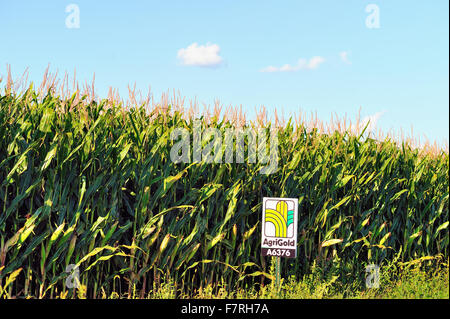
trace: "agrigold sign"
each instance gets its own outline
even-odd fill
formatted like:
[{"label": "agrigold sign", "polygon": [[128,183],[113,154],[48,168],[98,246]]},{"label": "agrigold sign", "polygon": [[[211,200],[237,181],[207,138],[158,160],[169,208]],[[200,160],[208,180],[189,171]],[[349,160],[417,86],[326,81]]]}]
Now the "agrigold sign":
[{"label": "agrigold sign", "polygon": [[297,254],[297,235],[298,213],[298,198],[277,198],[263,197],[262,230],[262,235],[261,250],[263,256],[274,256],[292,258],[296,258]]}]

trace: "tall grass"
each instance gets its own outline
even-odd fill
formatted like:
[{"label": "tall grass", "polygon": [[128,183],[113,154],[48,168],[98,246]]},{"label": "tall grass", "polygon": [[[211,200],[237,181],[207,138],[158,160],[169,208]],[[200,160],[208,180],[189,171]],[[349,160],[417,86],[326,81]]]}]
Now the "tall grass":
[{"label": "tall grass", "polygon": [[[0,286],[4,287],[4,296],[32,296],[46,298],[75,293],[64,286],[68,264],[78,264],[85,296],[93,298],[114,294],[143,297],[169,280],[177,295],[190,295],[203,288],[216,284],[226,291],[265,286],[272,278],[267,260],[260,255],[261,200],[263,196],[299,198],[298,259],[282,261],[283,277],[300,278],[318,264],[324,271],[333,268],[343,282],[359,280],[362,284],[366,264],[409,260],[440,254],[448,258],[449,156],[445,151],[423,152],[406,142],[398,143],[389,138],[379,141],[360,132],[356,134],[346,129],[325,133],[302,122],[289,120],[283,125],[261,121],[257,125],[277,130],[279,145],[279,169],[272,175],[258,174],[261,164],[210,164],[206,163],[174,164],[170,159],[170,132],[177,127],[193,128],[193,122],[179,106],[167,104],[150,109],[144,105],[125,108],[117,99],[95,99],[78,91],[66,97],[57,94],[53,86],[41,94],[31,86],[21,93],[14,93],[9,84],[0,97]],[[250,127],[256,124],[215,116],[201,116],[202,124],[223,131],[238,124]]]}]

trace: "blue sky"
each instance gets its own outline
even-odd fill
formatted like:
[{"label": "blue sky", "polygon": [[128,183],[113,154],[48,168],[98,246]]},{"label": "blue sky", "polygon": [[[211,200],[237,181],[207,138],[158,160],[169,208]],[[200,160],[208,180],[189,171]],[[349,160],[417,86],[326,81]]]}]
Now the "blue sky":
[{"label": "blue sky", "polygon": [[[117,88],[122,96],[127,97],[127,85],[136,83],[136,87],[146,92],[150,85],[156,98],[169,89],[179,90],[182,96],[212,105],[217,98],[225,105],[241,105],[250,118],[254,113],[254,108],[264,104],[270,110],[276,109],[287,117],[295,112],[317,112],[320,119],[327,121],[333,112],[353,119],[362,107],[362,116],[374,116],[378,118],[376,126],[384,130],[403,130],[408,133],[414,128],[414,134],[440,143],[448,141],[449,131],[449,33],[448,0],[418,1],[388,0],[268,1],[83,1],[3,1],[0,5],[0,75],[5,75],[7,63],[11,65],[14,76],[19,76],[28,66],[31,80],[39,83],[48,64],[51,71],[68,72],[72,75],[76,67],[78,81],[91,80],[95,71],[97,94],[105,98],[110,86]],[[72,12],[66,13],[66,6],[72,3],[79,7],[79,28],[67,28],[66,20]],[[368,4],[378,5],[379,28],[367,28],[366,19],[375,12],[365,12]]]}]

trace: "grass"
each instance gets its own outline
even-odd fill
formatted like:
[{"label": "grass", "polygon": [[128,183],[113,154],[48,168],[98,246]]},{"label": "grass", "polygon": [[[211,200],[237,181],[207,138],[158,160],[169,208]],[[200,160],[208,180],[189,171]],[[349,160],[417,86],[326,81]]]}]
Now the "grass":
[{"label": "grass", "polygon": [[[416,265],[409,267],[401,267],[395,270],[390,267],[381,268],[381,280],[379,288],[355,288],[351,285],[343,287],[337,277],[329,279],[324,278],[320,271],[314,270],[299,280],[292,276],[283,280],[279,289],[272,284],[259,289],[252,288],[230,291],[222,284],[210,285],[195,292],[191,295],[178,295],[174,287],[174,282],[170,280],[162,283],[159,287],[155,287],[143,298],[150,299],[173,299],[178,298],[201,299],[449,299],[449,264],[442,262],[434,263],[430,266]],[[134,299],[141,297],[135,294],[120,296],[116,291],[108,295],[104,294],[99,298],[106,299],[129,298]],[[76,298],[86,298],[85,287],[81,287],[76,293]],[[66,294],[57,298],[67,298]]]},{"label": "grass", "polygon": [[[299,198],[298,259],[282,259],[282,267],[290,285],[300,285],[296,292],[309,282],[306,276],[319,276],[323,282],[310,296],[326,296],[336,287],[341,287],[336,293],[346,297],[363,290],[365,267],[373,263],[386,267],[423,259],[448,258],[449,156],[446,150],[415,148],[407,141],[396,141],[389,137],[379,141],[362,129],[353,132],[347,125],[334,124],[334,129],[322,130],[317,122],[312,126],[302,121],[264,121],[261,113],[254,122],[244,122],[238,112],[228,112],[220,118],[220,109],[212,115],[183,111],[182,102],[164,100],[152,106],[148,101],[141,104],[131,95],[132,105],[126,106],[113,96],[106,99],[95,98],[92,91],[59,94],[55,81],[47,78],[40,90],[30,86],[16,94],[9,79],[0,99],[0,282],[3,297],[27,297],[48,298],[85,296],[89,298],[115,297],[145,298],[149,293],[166,296],[164,283],[173,288],[176,297],[203,295],[208,291],[220,295],[231,295],[256,289],[255,295],[264,297],[273,278],[269,260],[260,255],[260,221],[262,196]],[[272,175],[259,174],[262,164],[250,162],[247,154],[242,164],[214,163],[172,163],[169,153],[173,144],[169,133],[182,126],[192,133],[195,114],[203,127],[214,127],[221,132],[234,127],[261,128],[267,132],[275,131],[278,139],[279,169]],[[79,266],[82,289],[77,291],[66,288],[66,267],[72,264]],[[405,291],[391,290],[392,296],[405,294],[410,289],[405,278]]]}]

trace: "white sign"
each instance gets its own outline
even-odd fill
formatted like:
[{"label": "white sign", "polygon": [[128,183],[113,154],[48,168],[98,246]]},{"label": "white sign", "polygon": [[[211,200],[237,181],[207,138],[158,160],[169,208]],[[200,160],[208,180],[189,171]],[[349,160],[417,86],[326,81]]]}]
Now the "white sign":
[{"label": "white sign", "polygon": [[297,254],[297,236],[298,214],[298,198],[277,198],[263,197],[262,228],[262,233],[261,252],[263,256],[275,256],[291,258],[296,258]]}]

